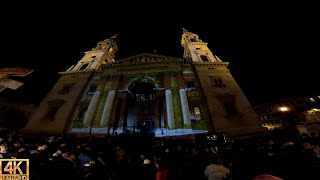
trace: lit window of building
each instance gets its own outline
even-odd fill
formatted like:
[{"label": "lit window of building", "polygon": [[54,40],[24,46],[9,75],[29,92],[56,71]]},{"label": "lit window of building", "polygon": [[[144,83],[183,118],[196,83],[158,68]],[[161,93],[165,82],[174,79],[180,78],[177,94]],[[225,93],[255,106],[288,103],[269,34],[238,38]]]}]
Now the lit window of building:
[{"label": "lit window of building", "polygon": [[286,107],[281,107],[279,108],[281,112],[282,111],[285,112],[283,111],[288,111],[288,108]]},{"label": "lit window of building", "polygon": [[194,111],[195,119],[197,120],[201,120],[201,112],[199,107],[194,107]]},{"label": "lit window of building", "polygon": [[309,98],[311,102],[315,102],[314,98]]}]

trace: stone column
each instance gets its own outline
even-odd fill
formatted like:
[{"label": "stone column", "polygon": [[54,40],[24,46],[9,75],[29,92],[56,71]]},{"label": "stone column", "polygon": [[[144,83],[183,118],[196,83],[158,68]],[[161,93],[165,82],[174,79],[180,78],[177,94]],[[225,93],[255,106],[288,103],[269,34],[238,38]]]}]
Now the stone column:
[{"label": "stone column", "polygon": [[184,128],[190,128],[191,124],[191,117],[189,109],[187,97],[185,89],[180,89],[179,91],[180,95],[180,99],[182,111],[184,123]]},{"label": "stone column", "polygon": [[173,107],[172,98],[172,94],[171,90],[167,90],[165,91],[166,95],[166,106],[167,114],[168,128],[173,129],[174,127],[174,116]]},{"label": "stone column", "polygon": [[115,95],[115,90],[110,90],[107,97],[104,107],[102,115],[100,122],[100,127],[103,126],[101,127],[106,127],[111,113],[111,110]]},{"label": "stone column", "polygon": [[84,123],[84,124],[89,126],[94,112],[97,106],[99,97],[100,95],[100,91],[99,90],[95,91],[95,92],[90,102],[89,106],[85,115],[83,123]]}]

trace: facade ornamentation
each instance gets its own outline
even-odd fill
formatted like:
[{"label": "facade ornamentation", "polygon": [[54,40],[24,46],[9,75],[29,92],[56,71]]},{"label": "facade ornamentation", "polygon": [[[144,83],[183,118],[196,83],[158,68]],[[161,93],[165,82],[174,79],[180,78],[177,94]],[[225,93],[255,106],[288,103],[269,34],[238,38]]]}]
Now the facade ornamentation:
[{"label": "facade ornamentation", "polygon": [[[119,60],[114,60],[117,51],[116,36],[110,38],[100,42],[91,50],[86,52],[83,58],[64,72],[60,72],[61,77],[39,107],[26,127],[25,131],[37,130],[49,133],[63,133],[107,134],[112,135],[121,133],[132,134],[150,135],[158,137],[169,136],[179,136],[220,131],[232,134],[248,133],[261,131],[258,119],[249,103],[227,68],[228,63],[220,60],[216,55],[211,52],[206,43],[201,40],[198,35],[184,29],[182,35],[181,44],[184,49],[183,58],[170,57],[156,54],[145,53]],[[224,115],[230,113],[225,106],[231,107],[221,104],[221,98],[226,93],[233,97],[234,106],[239,114],[234,114],[232,121]],[[53,107],[57,107],[55,113],[49,113],[50,119],[56,119],[48,124],[38,123],[38,119],[42,116],[46,116],[45,111]],[[61,98],[60,106],[53,106],[54,103],[44,103],[49,100]],[[242,122],[236,121],[239,116]],[[209,77],[220,77],[215,79]]]}]

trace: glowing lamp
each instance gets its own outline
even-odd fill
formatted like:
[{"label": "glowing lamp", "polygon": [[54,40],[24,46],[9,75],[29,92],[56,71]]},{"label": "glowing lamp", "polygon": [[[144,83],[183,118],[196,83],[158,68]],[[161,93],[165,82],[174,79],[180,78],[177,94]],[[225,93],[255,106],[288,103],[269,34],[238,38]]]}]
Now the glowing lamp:
[{"label": "glowing lamp", "polygon": [[281,107],[279,108],[281,112],[282,111],[285,112],[283,111],[288,111],[288,108],[286,107]]}]

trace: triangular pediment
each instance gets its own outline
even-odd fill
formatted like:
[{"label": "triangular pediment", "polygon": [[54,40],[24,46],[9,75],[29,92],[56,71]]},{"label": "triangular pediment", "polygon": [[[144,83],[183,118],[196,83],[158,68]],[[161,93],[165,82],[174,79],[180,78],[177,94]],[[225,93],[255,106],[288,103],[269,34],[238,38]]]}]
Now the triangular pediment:
[{"label": "triangular pediment", "polygon": [[147,53],[143,53],[141,54],[140,54],[126,58],[119,60],[117,60],[113,63],[118,64],[137,64],[148,63],[165,62],[179,62],[183,61],[183,59],[174,57],[160,55],[156,54]]}]

